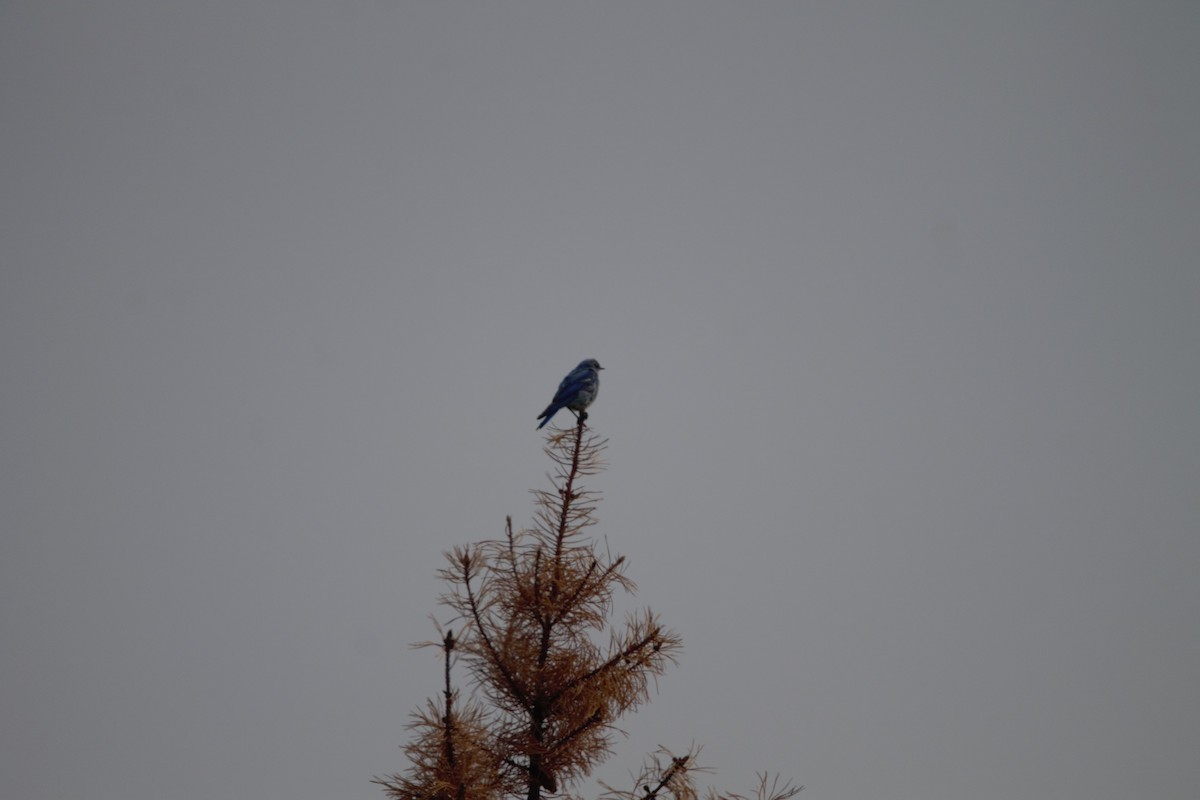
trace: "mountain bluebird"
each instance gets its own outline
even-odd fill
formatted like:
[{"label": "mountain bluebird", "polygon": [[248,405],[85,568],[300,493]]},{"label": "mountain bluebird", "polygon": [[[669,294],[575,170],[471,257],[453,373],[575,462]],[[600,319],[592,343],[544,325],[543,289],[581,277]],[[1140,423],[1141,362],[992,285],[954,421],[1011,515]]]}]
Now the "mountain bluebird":
[{"label": "mountain bluebird", "polygon": [[562,380],[552,401],[538,417],[542,422],[537,426],[540,430],[559,410],[564,407],[579,413],[579,421],[587,419],[586,409],[597,397],[599,381],[598,371],[603,369],[596,359],[588,359],[583,361]]}]

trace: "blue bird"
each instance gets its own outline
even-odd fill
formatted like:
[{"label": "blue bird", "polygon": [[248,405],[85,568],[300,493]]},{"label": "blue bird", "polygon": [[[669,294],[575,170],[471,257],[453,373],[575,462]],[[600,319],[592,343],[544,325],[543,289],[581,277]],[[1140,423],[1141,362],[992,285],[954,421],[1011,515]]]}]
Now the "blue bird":
[{"label": "blue bird", "polygon": [[587,416],[585,409],[594,401],[598,393],[599,380],[598,371],[603,369],[596,359],[585,359],[562,380],[552,401],[538,417],[542,422],[537,426],[540,430],[563,407],[579,413],[579,421],[585,420]]}]

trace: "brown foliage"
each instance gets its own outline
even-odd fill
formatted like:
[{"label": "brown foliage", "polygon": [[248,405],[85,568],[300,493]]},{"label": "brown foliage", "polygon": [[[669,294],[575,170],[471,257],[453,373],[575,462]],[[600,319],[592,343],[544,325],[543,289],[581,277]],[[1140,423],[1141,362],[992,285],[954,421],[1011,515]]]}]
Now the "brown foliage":
[{"label": "brown foliage", "polygon": [[[601,782],[604,791],[599,800],[698,800],[700,795],[695,782],[696,775],[713,771],[698,764],[700,748],[694,745],[680,757],[663,747],[646,758],[639,773],[632,775],[634,789],[622,790]],[[782,782],[778,776],[772,777],[767,773],[760,773],[753,800],[787,800],[803,790],[804,786],[796,786],[789,781]],[[752,800],[747,796],[735,793],[725,793],[709,788],[704,795],[705,800]]]},{"label": "brown foliage", "polygon": [[[531,800],[575,783],[608,755],[619,717],[649,700],[650,685],[678,655],[682,641],[648,610],[629,615],[623,625],[609,627],[614,595],[636,589],[625,573],[626,559],[601,552],[585,532],[595,521],[597,494],[582,488],[577,479],[600,472],[605,442],[589,432],[581,418],[574,429],[549,431],[545,451],[555,465],[551,490],[534,490],[536,506],[532,528],[514,532],[510,517],[502,539],[453,548],[439,576],[448,587],[439,602],[453,611],[458,637],[448,632],[435,645],[444,651],[445,683],[441,707],[434,701],[413,716],[414,740],[404,749],[411,763],[408,772],[375,779],[395,800],[493,800],[522,795]],[[676,800],[695,800],[689,775],[694,769],[694,753],[667,763],[647,762],[659,789],[636,797],[609,790],[610,800],[644,800],[665,791]],[[460,702],[450,680],[451,665],[461,658],[473,685],[472,701]],[[786,800],[788,794],[759,799]]]}]

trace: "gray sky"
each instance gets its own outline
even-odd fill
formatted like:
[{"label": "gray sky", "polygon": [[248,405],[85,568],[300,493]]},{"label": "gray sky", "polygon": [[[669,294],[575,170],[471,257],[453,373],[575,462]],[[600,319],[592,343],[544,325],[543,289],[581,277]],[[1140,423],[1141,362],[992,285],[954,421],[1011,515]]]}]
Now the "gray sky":
[{"label": "gray sky", "polygon": [[111,1],[0,4],[0,719],[0,798],[16,800],[379,799],[370,777],[401,769],[408,712],[439,688],[437,659],[406,644],[431,637],[441,551],[526,519],[546,468],[535,419],[565,372],[588,356],[607,367],[591,423],[611,441],[599,532],[630,561],[639,596],[684,637],[686,651],[601,774],[618,781],[655,745],[702,744],[717,786],[747,791],[758,769],[791,775],[813,800],[1190,799],[1200,797],[1200,191],[1199,8],[1175,2],[416,3]]}]

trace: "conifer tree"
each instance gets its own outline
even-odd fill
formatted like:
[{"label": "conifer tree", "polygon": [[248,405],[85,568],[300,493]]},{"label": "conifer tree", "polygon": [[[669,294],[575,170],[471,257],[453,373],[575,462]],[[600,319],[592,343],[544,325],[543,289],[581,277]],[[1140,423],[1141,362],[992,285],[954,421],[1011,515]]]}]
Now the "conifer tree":
[{"label": "conifer tree", "polygon": [[[587,428],[582,414],[572,430],[549,429],[544,450],[552,461],[551,490],[536,490],[533,526],[516,531],[508,517],[504,538],[453,548],[439,576],[448,588],[438,601],[455,615],[445,630],[435,621],[441,640],[418,644],[442,650],[444,681],[442,696],[414,714],[414,737],[405,748],[409,770],[374,780],[394,800],[541,800],[542,793],[564,794],[609,754],[617,720],[649,699],[650,685],[679,654],[682,640],[647,609],[628,616],[619,626],[609,621],[616,592],[632,593],[636,587],[625,574],[626,558],[601,552],[586,532],[596,521],[597,494],[584,488],[579,480],[602,471],[606,443]],[[678,757],[663,749],[645,760],[631,792],[603,785],[605,800],[696,800],[697,747]],[[763,774],[757,800],[785,800],[803,788],[772,782]],[[452,684],[452,667],[464,663],[473,692],[464,700]],[[745,800],[739,796],[709,791],[709,800]]]}]

